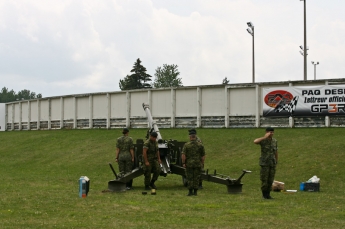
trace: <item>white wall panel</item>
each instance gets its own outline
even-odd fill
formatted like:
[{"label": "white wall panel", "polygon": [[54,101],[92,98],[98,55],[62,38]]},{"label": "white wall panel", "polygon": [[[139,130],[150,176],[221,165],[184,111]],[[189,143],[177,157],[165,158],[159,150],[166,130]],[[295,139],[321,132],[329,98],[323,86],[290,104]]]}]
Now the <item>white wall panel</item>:
[{"label": "white wall panel", "polygon": [[89,98],[88,96],[86,97],[77,97],[77,119],[88,119],[89,117]]},{"label": "white wall panel", "polygon": [[111,118],[125,118],[126,116],[127,108],[126,93],[114,93],[116,94],[111,94],[111,114]]},{"label": "white wall panel", "polygon": [[197,90],[196,88],[194,89],[177,89],[176,92],[176,117],[181,117],[186,116],[188,117],[197,115]]},{"label": "white wall panel", "polygon": [[230,116],[240,116],[255,115],[256,110],[255,89],[256,88],[231,88],[230,91],[229,108],[230,106]]},{"label": "white wall panel", "polygon": [[30,108],[31,112],[31,122],[37,122],[38,120],[38,110],[37,106],[38,106],[37,100],[34,100],[30,102],[31,110]]},{"label": "white wall panel", "polygon": [[224,116],[225,112],[225,105],[224,107],[225,101],[225,88],[221,87],[223,88],[202,88],[201,95],[202,107],[201,112],[201,116]]},{"label": "white wall panel", "polygon": [[51,120],[60,120],[61,112],[61,102],[60,98],[54,98],[56,99],[51,99]]},{"label": "white wall panel", "polygon": [[172,110],[171,101],[171,90],[163,90],[161,91],[152,91],[152,99],[151,110],[152,116],[157,117],[170,117],[171,115]]},{"label": "white wall panel", "polygon": [[20,118],[20,114],[19,103],[15,103],[17,104],[14,104],[14,122],[19,122]]},{"label": "white wall panel", "polygon": [[8,104],[6,105],[7,107],[7,122],[10,123],[12,122],[12,104]]},{"label": "white wall panel", "polygon": [[69,120],[74,119],[74,98],[72,97],[67,97],[65,98],[64,99],[64,120]]},{"label": "white wall panel", "polygon": [[141,91],[139,92],[131,92],[131,109],[130,116],[133,117],[141,116],[145,116],[145,112],[142,105],[144,103],[148,103],[148,92],[146,91]]},{"label": "white wall panel", "polygon": [[49,101],[47,100],[41,100],[41,106],[40,104],[41,108],[40,119],[42,121],[47,121],[49,118]]},{"label": "white wall panel", "polygon": [[107,95],[105,94],[101,94],[103,95],[93,95],[93,119],[103,119],[107,117],[108,108]]},{"label": "white wall panel", "polygon": [[6,129],[6,104],[4,103],[0,103],[0,131],[5,131]]},{"label": "white wall panel", "polygon": [[27,122],[28,120],[28,102],[24,102],[20,103],[22,104],[22,122]]}]

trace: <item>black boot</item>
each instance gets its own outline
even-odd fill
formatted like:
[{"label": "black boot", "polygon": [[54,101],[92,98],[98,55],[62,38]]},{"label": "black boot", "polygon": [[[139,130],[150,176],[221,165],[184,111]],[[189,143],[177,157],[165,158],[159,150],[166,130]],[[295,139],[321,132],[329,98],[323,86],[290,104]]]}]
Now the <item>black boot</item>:
[{"label": "black boot", "polygon": [[157,188],[154,183],[156,182],[154,181],[157,181],[152,179],[150,183],[150,187],[153,189],[157,189]]},{"label": "black boot", "polygon": [[268,199],[267,196],[267,192],[266,191],[262,191],[262,195],[263,199]]},{"label": "black boot", "polygon": [[197,193],[198,189],[194,189],[194,195],[197,196]]},{"label": "black boot", "polygon": [[270,191],[268,191],[266,192],[267,196],[266,194],[267,198],[268,199],[274,199],[274,198],[270,196]]},{"label": "black boot", "polygon": [[199,189],[203,189],[202,180],[199,182]]},{"label": "black boot", "polygon": [[187,196],[193,196],[194,194],[193,193],[193,189],[189,189],[189,194],[188,192]]}]

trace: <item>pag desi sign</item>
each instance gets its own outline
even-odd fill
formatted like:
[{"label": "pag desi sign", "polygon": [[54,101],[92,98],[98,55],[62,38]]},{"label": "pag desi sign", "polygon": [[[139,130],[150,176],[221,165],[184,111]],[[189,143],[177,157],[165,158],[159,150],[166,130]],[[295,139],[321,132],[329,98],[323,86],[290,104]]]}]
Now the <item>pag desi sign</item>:
[{"label": "pag desi sign", "polygon": [[322,116],[345,115],[345,85],[327,85],[323,86],[286,87],[274,88],[263,88],[263,116],[269,117],[280,116]]}]

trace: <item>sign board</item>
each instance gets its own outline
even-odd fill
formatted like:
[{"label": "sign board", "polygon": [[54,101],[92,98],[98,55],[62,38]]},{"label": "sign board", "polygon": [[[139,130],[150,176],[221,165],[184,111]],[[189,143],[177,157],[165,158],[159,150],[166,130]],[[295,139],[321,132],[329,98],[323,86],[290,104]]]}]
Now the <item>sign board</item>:
[{"label": "sign board", "polygon": [[345,115],[345,85],[325,85],[323,86],[314,86],[292,87],[266,88],[263,88],[263,116],[267,117],[284,116],[324,116]]}]

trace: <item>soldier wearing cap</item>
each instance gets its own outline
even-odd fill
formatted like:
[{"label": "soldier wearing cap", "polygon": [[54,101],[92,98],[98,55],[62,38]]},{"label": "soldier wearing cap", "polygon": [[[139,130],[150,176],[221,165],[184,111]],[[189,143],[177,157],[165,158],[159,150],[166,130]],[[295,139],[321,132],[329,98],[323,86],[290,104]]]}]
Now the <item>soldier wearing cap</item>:
[{"label": "soldier wearing cap", "polygon": [[[150,190],[150,186],[152,189],[156,189],[155,181],[157,180],[161,170],[160,167],[160,163],[161,163],[159,150],[158,145],[156,139],[158,135],[156,132],[151,132],[148,140],[146,140],[143,146],[143,151],[144,167],[143,165],[144,174],[145,178],[144,179],[145,190]],[[151,172],[153,173],[152,178],[151,180]]]},{"label": "soldier wearing cap", "polygon": [[197,192],[199,185],[201,173],[205,158],[205,153],[204,146],[199,142],[197,142],[196,137],[196,131],[194,130],[190,130],[189,133],[190,142],[185,143],[185,144],[182,151],[182,164],[186,171],[186,178],[188,183],[187,186],[189,190],[188,195],[187,193],[188,196],[197,195]]},{"label": "soldier wearing cap", "polygon": [[[132,138],[128,136],[129,130],[125,127],[122,132],[123,136],[117,138],[116,149],[116,162],[118,162],[119,170],[122,175],[131,172],[133,166],[134,160],[134,147]],[[132,180],[126,183],[126,190],[130,190],[132,186]]]},{"label": "soldier wearing cap", "polygon": [[[195,129],[191,129],[187,131],[191,132],[189,131],[195,131],[196,137],[196,141],[202,144],[202,140],[197,136],[197,131]],[[203,189],[202,180],[201,178],[199,184],[199,189]],[[204,172],[204,167],[202,167],[202,172]]]},{"label": "soldier wearing cap", "polygon": [[261,167],[260,175],[261,185],[262,194],[264,199],[273,199],[270,195],[270,193],[274,179],[276,171],[276,166],[278,162],[278,152],[277,141],[274,137],[273,139],[274,129],[270,127],[266,128],[266,133],[263,137],[255,139],[253,143],[258,144],[261,146],[261,156],[259,162],[259,163]]}]

